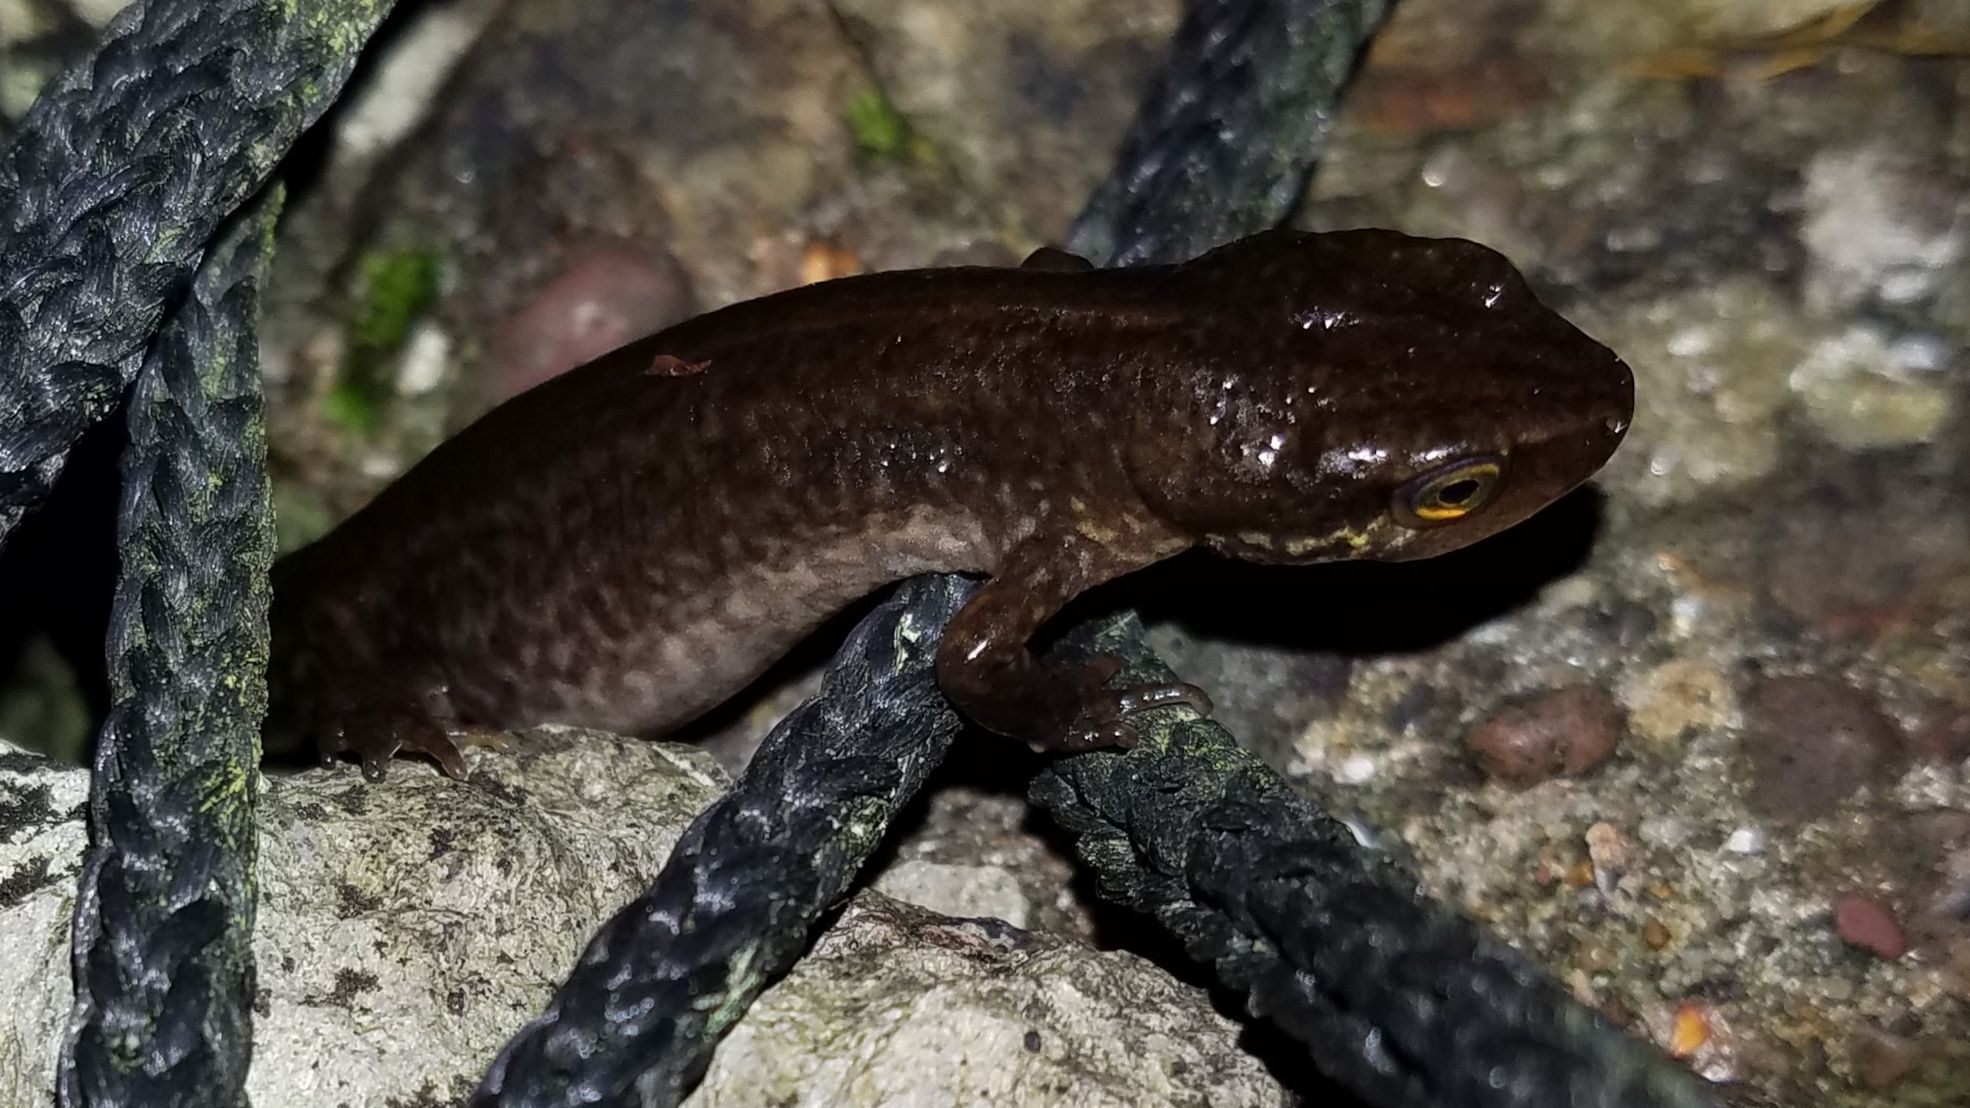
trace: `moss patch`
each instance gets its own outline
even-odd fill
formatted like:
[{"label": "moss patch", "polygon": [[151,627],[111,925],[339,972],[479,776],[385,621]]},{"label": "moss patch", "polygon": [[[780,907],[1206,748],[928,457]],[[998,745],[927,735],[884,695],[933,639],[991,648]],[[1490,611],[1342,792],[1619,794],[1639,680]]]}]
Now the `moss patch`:
[{"label": "moss patch", "polygon": [[880,89],[870,88],[855,95],[845,107],[844,118],[858,150],[864,157],[878,161],[906,161],[919,155],[919,147],[923,145],[916,137],[907,119]]},{"label": "moss patch", "polygon": [[356,308],[348,326],[346,353],[341,378],[324,399],[325,416],[350,433],[366,434],[374,428],[390,388],[388,368],[410,333],[412,326],[434,303],[440,291],[442,261],[434,252],[412,249],[378,250],[360,259],[356,284]]}]

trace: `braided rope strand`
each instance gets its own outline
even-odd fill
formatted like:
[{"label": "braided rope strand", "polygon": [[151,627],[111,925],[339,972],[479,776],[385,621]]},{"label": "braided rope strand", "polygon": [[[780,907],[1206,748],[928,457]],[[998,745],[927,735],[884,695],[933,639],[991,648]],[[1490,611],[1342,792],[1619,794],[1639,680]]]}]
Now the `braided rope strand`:
[{"label": "braided rope strand", "polygon": [[255,898],[254,783],[265,699],[268,581],[273,539],[254,320],[279,200],[277,192],[248,212],[209,256],[145,362],[131,400],[119,542],[124,562],[114,601],[109,662],[113,704],[97,748],[90,817],[92,841],[76,905],[73,948],[77,996],[59,1070],[59,1101],[67,1107],[244,1105],[253,986],[250,940]]},{"label": "braided rope strand", "polygon": [[1193,0],[1173,41],[1172,54],[1143,103],[1122,144],[1115,168],[1096,189],[1069,232],[1069,249],[1113,266],[1180,260],[1280,222],[1298,201],[1324,143],[1343,89],[1364,46],[1388,13],[1389,0]]},{"label": "braided rope strand", "polygon": [[[1703,1108],[1714,1103],[1696,1079],[1661,1053],[1619,1031],[1577,1002],[1522,956],[1421,891],[1416,880],[1371,850],[1208,720],[1163,718],[1148,721],[1141,745],[1124,755],[1104,752],[1059,759],[1035,781],[1031,796],[1077,838],[1077,853],[1097,871],[1100,895],[1156,918],[1227,985],[1249,994],[1248,1008],[1300,1042],[1321,1070],[1377,1105],[1481,1108]],[[1121,656],[1128,681],[1172,681],[1172,673],[1142,641],[1139,621],[1127,616],[1069,636],[1069,654]]]},{"label": "braided rope strand", "polygon": [[662,1108],[679,1103],[703,1074],[717,1041],[770,981],[791,968],[823,914],[840,898],[884,835],[889,822],[940,762],[961,723],[936,690],[933,673],[937,636],[976,586],[961,577],[912,579],[857,626],[828,668],[821,691],[775,727],[733,790],[706,809],[683,835],[651,889],[614,916],[595,937],[546,1010],[506,1045],[470,1104],[482,1108],[573,1108],[578,1105]]},{"label": "braided rope strand", "polygon": [[0,152],[0,542],[53,484],[73,443],[117,404],[172,299],[183,291],[217,227],[264,183],[278,159],[338,94],[364,41],[392,6],[391,0],[138,0],[111,20],[96,51],[50,82]]}]

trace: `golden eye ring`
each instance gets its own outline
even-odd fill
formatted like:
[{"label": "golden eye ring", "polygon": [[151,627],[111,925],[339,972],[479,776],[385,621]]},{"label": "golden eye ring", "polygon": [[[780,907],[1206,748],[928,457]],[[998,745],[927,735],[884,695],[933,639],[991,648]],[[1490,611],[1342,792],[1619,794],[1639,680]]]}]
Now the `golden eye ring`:
[{"label": "golden eye ring", "polygon": [[1479,509],[1491,500],[1502,485],[1505,471],[1505,458],[1498,455],[1480,455],[1462,458],[1412,480],[1397,491],[1393,503],[1393,516],[1399,524],[1414,528],[1438,526],[1462,518]]}]

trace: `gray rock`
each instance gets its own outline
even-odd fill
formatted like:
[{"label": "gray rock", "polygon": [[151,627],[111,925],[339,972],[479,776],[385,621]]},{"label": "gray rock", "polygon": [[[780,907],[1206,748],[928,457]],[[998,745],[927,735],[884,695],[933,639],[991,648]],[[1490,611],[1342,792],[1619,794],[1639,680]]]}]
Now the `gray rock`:
[{"label": "gray rock", "polygon": [[[652,879],[686,824],[728,784],[710,756],[696,748],[546,728],[519,737],[507,751],[471,751],[469,780],[450,782],[423,765],[398,763],[378,786],[345,767],[262,779],[256,1043],[249,1090],[256,1103],[307,1106],[449,1103],[467,1094],[503,1041],[540,1009],[595,927]],[[1239,1027],[1214,1011],[1205,995],[1141,959],[988,921],[956,921],[870,891],[857,896],[804,962],[766,994],[723,1046],[693,1105],[1045,1103],[1282,1105],[1285,1093],[1237,1044]],[[0,950],[0,993],[17,999],[0,1014],[0,1108],[48,1103],[60,1034],[70,1003],[67,929],[84,844],[85,772],[0,749]]]},{"label": "gray rock", "polygon": [[1133,954],[1094,951],[1076,942],[977,921],[956,921],[873,894],[862,894],[790,975],[769,991],[723,1045],[703,1087],[685,1103],[693,1108],[763,1108],[794,1105],[865,1106],[993,1105],[997,1106],[1286,1105],[1291,1099],[1255,1059],[1237,1048],[1238,1027],[1212,1009],[1205,995]]}]

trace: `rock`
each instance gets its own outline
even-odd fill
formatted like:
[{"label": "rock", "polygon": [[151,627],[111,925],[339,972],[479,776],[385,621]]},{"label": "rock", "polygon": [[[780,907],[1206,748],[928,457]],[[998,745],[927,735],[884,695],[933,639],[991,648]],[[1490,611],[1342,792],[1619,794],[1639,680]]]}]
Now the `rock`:
[{"label": "rock", "polygon": [[1584,837],[1598,883],[1610,889],[1633,865],[1634,847],[1616,826],[1606,821],[1598,821],[1587,829]]},{"label": "rock", "polygon": [[1789,398],[1790,374],[1814,339],[1811,327],[1768,281],[1738,274],[1726,279],[1699,283],[1652,300],[1625,303],[1620,314],[1598,330],[1597,337],[1624,353],[1636,375],[1636,392],[1649,419],[1636,424],[1600,480],[1653,508],[1709,500],[1758,483],[1779,467],[1784,439],[1777,418]]},{"label": "rock", "polygon": [[1744,562],[1757,569],[1770,602],[1789,616],[1837,637],[1861,640],[1886,637],[1922,624],[1955,581],[1970,571],[1970,524],[1959,510],[1964,482],[1939,468],[1911,464],[1908,458],[1886,451],[1855,456],[1809,451],[1806,459],[1774,479],[1760,497],[1771,517],[1756,533],[1758,552]]},{"label": "rock", "polygon": [[1790,385],[1799,396],[1804,411],[1823,435],[1836,444],[1856,449],[1922,443],[1935,438],[1952,411],[1951,379],[1942,371],[1948,359],[1937,343],[1892,342],[1879,327],[1862,322],[1813,346],[1793,371]]},{"label": "rock", "polygon": [[1889,911],[1865,893],[1846,893],[1834,904],[1834,922],[1837,933],[1845,942],[1869,951],[1885,959],[1900,958],[1907,950],[1906,940],[1899,925]]},{"label": "rock", "polygon": [[1637,672],[1624,684],[1622,698],[1629,710],[1629,722],[1638,738],[1661,751],[1673,751],[1683,743],[1687,735],[1722,728],[1738,711],[1737,699],[1728,679],[1713,666],[1696,659],[1677,658]]},{"label": "rock", "polygon": [[1862,785],[1881,778],[1899,745],[1895,731],[1868,696],[1849,686],[1815,676],[1764,678],[1746,697],[1745,749],[1753,764],[1752,808],[1773,819],[1808,820],[1824,815]]},{"label": "rock", "polygon": [[[470,751],[470,779],[450,782],[422,764],[396,763],[383,783],[368,786],[350,766],[262,779],[259,913],[255,939],[259,992],[250,1094],[256,1103],[295,1106],[455,1102],[468,1094],[502,1042],[538,1011],[596,926],[649,882],[688,822],[728,784],[705,751],[566,729],[541,729],[519,737],[512,752]],[[839,1105],[906,1103],[1284,1105],[1287,1094],[1238,1044],[1240,1027],[1214,1012],[1208,996],[1142,959],[990,922],[959,922],[867,891],[854,899],[809,956],[741,1021],[689,1103],[703,1108],[785,1104],[794,1093]],[[67,936],[84,840],[85,773],[0,747],[0,945],[0,992],[15,999],[0,1016],[0,1104],[47,1103],[71,995]]]},{"label": "rock", "polygon": [[1965,255],[1963,199],[1952,189],[1940,184],[1923,151],[1891,139],[1874,146],[1825,150],[1814,156],[1805,169],[1805,212],[1801,235],[1810,252],[1809,288],[1818,296],[1843,307],[1872,298],[1898,304],[1931,296],[1948,287],[1953,266]]},{"label": "rock", "polygon": [[1129,0],[1019,0],[988,5],[900,3],[895,0],[846,0],[830,9],[842,23],[892,105],[979,196],[1019,197],[1046,234],[1065,226],[1102,171],[1105,155],[1133,117],[1143,85],[1162,57],[1182,9],[1175,4]]},{"label": "rock", "polygon": [[1575,686],[1546,692],[1495,711],[1467,737],[1467,746],[1488,777],[1523,788],[1558,776],[1583,774],[1610,757],[1623,731],[1623,716],[1609,692],[1594,686]]},{"label": "rock", "polygon": [[1077,943],[1000,926],[955,921],[878,896],[863,895],[792,972],[769,992],[727,1039],[690,1108],[765,1108],[796,1103],[844,1106],[990,1104],[997,1106],[1282,1105],[1291,1100],[1256,1060],[1236,1049],[1239,1028],[1212,1009],[1206,995],[1131,954],[1093,951]]},{"label": "rock", "polygon": [[639,250],[628,244],[611,242],[570,248],[559,272],[500,327],[493,343],[481,388],[489,390],[494,401],[507,399],[563,372],[691,315],[694,302],[688,275],[662,250]]},{"label": "rock", "polygon": [[1242,641],[1233,633],[1157,622],[1149,630],[1149,642],[1184,679],[1212,691],[1216,703],[1212,714],[1249,747],[1280,762],[1291,757],[1293,745],[1310,721],[1330,717],[1348,692],[1353,659],[1346,654],[1328,651],[1283,650]]},{"label": "rock", "polygon": [[26,754],[0,740],[0,947],[9,953],[0,960],[0,995],[12,999],[0,1009],[0,1105],[51,1104],[57,1048],[63,1033],[72,996],[68,938],[80,859],[87,840],[82,815],[87,795],[87,774]]},{"label": "rock", "polygon": [[905,902],[961,919],[993,919],[1021,928],[1027,927],[1032,910],[1016,875],[1003,867],[951,864],[912,858],[889,866],[873,884],[878,891]]}]

